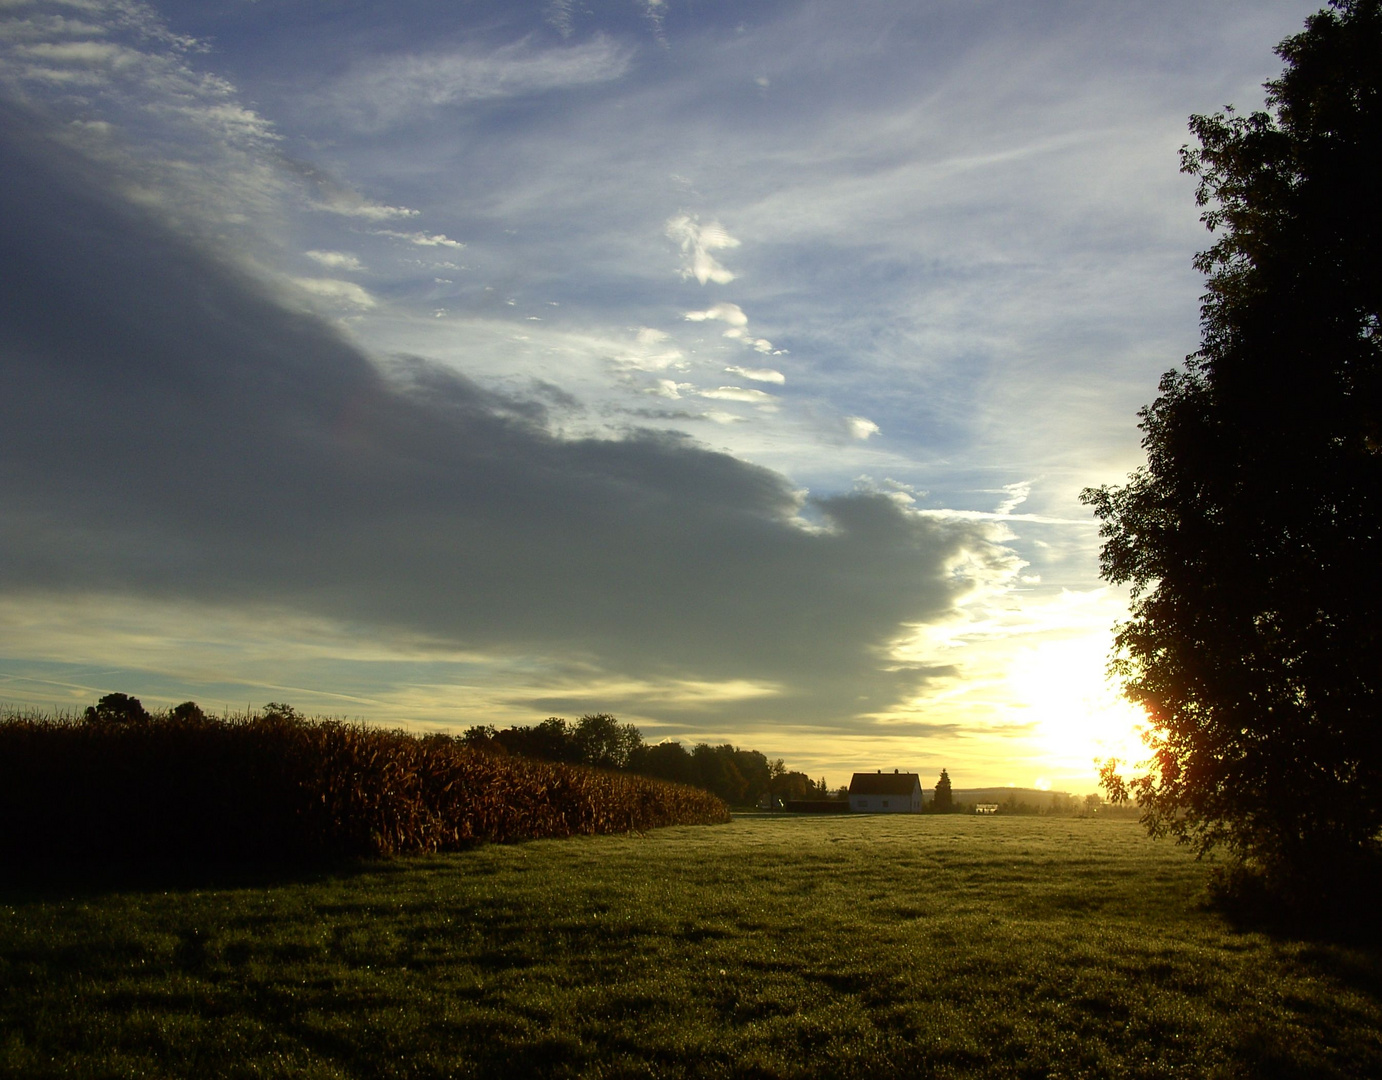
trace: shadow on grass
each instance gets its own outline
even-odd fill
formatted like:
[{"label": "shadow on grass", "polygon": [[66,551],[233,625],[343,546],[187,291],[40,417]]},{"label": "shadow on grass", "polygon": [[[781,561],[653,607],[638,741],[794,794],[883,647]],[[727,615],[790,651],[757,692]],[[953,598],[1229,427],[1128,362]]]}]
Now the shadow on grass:
[{"label": "shadow on grass", "polygon": [[1378,898],[1382,893],[1382,863],[1326,883],[1300,883],[1290,887],[1274,886],[1258,874],[1240,870],[1219,871],[1210,882],[1206,906],[1224,916],[1237,931],[1263,933],[1276,938],[1343,945],[1382,954],[1382,921],[1378,917]]},{"label": "shadow on grass", "polygon": [[[1308,945],[1301,959],[1326,975],[1377,1001],[1382,1001],[1382,920],[1378,916],[1378,898],[1382,893],[1382,864],[1371,865],[1326,888],[1298,888],[1287,894],[1269,887],[1260,876],[1245,872],[1221,873],[1212,881],[1206,906],[1220,913],[1235,930]],[[1295,1075],[1267,1070],[1259,1076]]]},{"label": "shadow on grass", "polygon": [[27,865],[7,865],[0,880],[0,901],[15,903],[79,898],[92,899],[127,892],[182,892],[215,889],[269,888],[283,885],[320,883],[325,881],[396,872],[411,868],[405,864],[355,858],[339,858],[304,861],[264,860],[260,861],[164,860],[133,862],[56,860]]}]

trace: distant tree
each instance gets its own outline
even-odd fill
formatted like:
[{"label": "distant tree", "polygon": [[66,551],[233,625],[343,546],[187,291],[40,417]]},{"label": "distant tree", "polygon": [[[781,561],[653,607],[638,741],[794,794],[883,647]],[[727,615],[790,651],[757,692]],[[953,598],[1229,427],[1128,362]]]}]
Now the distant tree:
[{"label": "distant tree", "polygon": [[1223,844],[1245,872],[1284,896],[1348,888],[1348,878],[1376,861],[1382,820],[1382,669],[1378,596],[1382,596],[1382,164],[1382,18],[1378,0],[1336,0],[1277,48],[1286,70],[1267,86],[1267,111],[1192,117],[1190,126],[1199,146],[1182,150],[1182,170],[1198,178],[1203,220],[1217,238],[1194,264],[1206,277],[1200,350],[1161,380],[1159,397],[1140,413],[1147,461],[1124,486],[1084,492],[1101,523],[1103,578],[1132,588],[1131,618],[1117,630],[1113,668],[1151,721],[1148,771],[1125,782],[1115,762],[1105,764],[1103,783],[1113,800],[1135,797],[1152,834],[1170,833],[1204,851]]},{"label": "distant tree", "polygon": [[642,744],[642,735],[633,724],[620,724],[611,714],[601,713],[582,716],[575,727],[572,737],[579,752],[579,759],[582,763],[596,767],[612,769],[622,769],[627,765],[633,752]]},{"label": "distant tree", "polygon": [[772,765],[764,754],[758,751],[731,747],[731,758],[735,768],[744,781],[744,791],[740,798],[743,805],[755,805],[768,793],[772,783],[771,775]]},{"label": "distant tree", "polygon": [[193,701],[186,701],[175,706],[169,710],[167,715],[170,720],[186,724],[196,724],[205,722],[207,717],[203,710]]},{"label": "distant tree", "polygon": [[783,781],[788,774],[784,759],[779,758],[772,762],[769,769],[768,786],[767,793],[772,800],[781,800],[790,797],[784,788]]},{"label": "distant tree", "polygon": [[582,760],[582,750],[575,737],[575,730],[564,718],[550,717],[535,726],[515,726],[494,732],[490,739],[506,752],[540,760],[563,763],[574,763]]},{"label": "distant tree", "polygon": [[506,749],[497,741],[498,731],[493,725],[475,725],[467,728],[462,735],[460,742],[469,748],[489,752],[507,753]]},{"label": "distant tree", "polygon": [[784,773],[777,783],[775,790],[777,797],[782,800],[803,800],[815,797],[814,783],[805,773],[794,770],[789,770]]},{"label": "distant tree", "polygon": [[693,785],[697,782],[697,775],[692,756],[679,741],[668,741],[652,745],[644,744],[635,749],[630,755],[629,770],[647,776]]},{"label": "distant tree", "polygon": [[932,812],[943,813],[949,813],[954,807],[952,785],[947,771],[943,769],[935,786],[931,807]]},{"label": "distant tree", "polygon": [[715,794],[729,804],[742,806],[748,803],[749,785],[738,768],[734,760],[734,747],[728,743],[717,747],[702,743],[696,745],[692,753],[693,762],[696,772],[696,785]]},{"label": "distant tree", "polygon": [[120,724],[143,723],[151,719],[150,715],[144,708],[139,699],[120,693],[111,693],[100,698],[95,706],[87,706],[82,717],[89,723]]},{"label": "distant tree", "polygon": [[584,750],[574,727],[561,717],[549,717],[534,727],[522,729],[528,741],[527,755],[554,762],[578,762],[584,759]]}]

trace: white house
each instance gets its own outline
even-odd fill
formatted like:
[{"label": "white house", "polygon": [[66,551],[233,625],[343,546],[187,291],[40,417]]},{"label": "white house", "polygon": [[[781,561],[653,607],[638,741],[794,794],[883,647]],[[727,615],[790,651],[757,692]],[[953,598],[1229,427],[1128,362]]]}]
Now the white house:
[{"label": "white house", "polygon": [[850,809],[854,812],[888,813],[901,812],[920,812],[922,805],[922,794],[919,774],[896,771],[890,774],[880,770],[874,773],[854,773],[849,788]]}]

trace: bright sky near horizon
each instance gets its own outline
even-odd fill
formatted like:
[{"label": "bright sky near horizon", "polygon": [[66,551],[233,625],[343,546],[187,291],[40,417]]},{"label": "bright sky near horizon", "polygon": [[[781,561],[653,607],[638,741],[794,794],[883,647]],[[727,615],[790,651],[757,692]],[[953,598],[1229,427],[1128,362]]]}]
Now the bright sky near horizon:
[{"label": "bright sky near horizon", "polygon": [[1271,49],[1320,4],[1269,0],[815,2],[380,0],[0,0],[0,412],[7,438],[0,466],[0,702],[76,707],[116,689],[161,705],[193,698],[211,709],[285,700],[303,710],[434,729],[610,711],[656,740],[736,742],[839,784],[856,768],[948,769],[957,787],[998,784],[1093,790],[1095,757],[1136,754],[1132,713],[1103,678],[1112,628],[1127,600],[1097,578],[1098,532],[1077,493],[1122,478],[1140,462],[1135,412],[1198,340],[1199,281],[1190,258],[1208,242],[1177,155],[1190,113],[1256,107],[1282,64]]}]

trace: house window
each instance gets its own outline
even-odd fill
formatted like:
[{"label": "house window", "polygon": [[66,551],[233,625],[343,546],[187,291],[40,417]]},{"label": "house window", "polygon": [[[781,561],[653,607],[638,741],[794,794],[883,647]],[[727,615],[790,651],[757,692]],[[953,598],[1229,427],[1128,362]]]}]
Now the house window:
[{"label": "house window", "polygon": [[886,809],[889,808],[889,800],[882,800],[882,808]]}]

